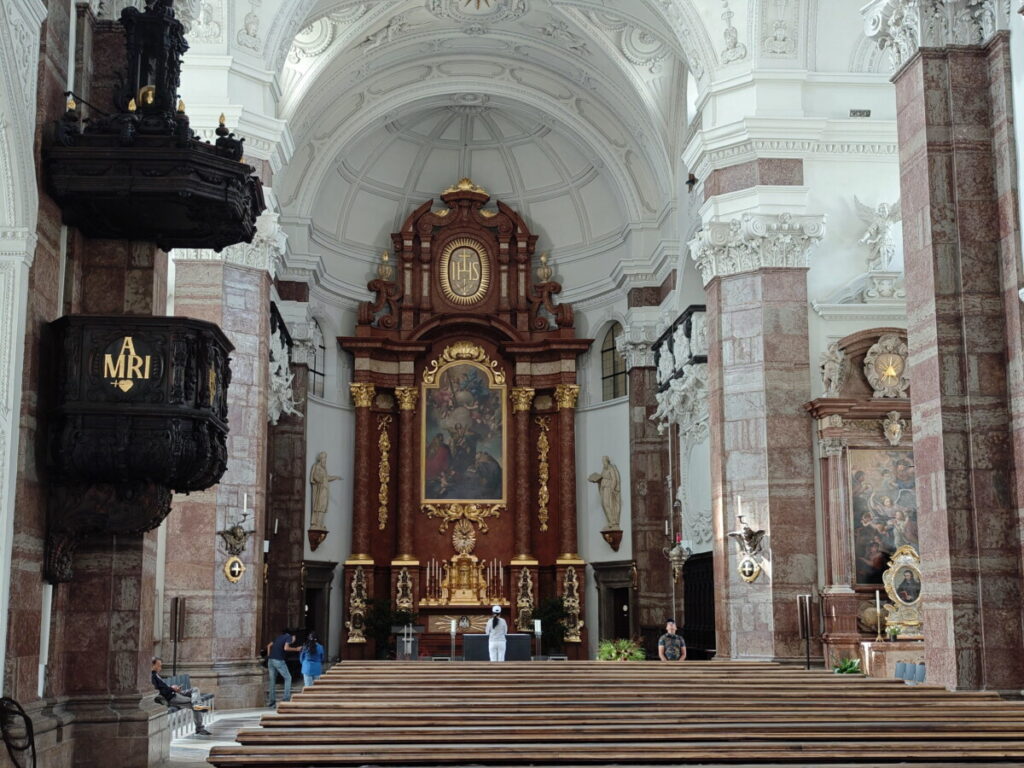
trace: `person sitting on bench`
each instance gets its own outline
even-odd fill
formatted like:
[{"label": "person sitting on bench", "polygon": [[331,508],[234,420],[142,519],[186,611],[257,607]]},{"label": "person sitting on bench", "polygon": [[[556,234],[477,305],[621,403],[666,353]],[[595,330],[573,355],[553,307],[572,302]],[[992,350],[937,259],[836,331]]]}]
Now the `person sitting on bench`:
[{"label": "person sitting on bench", "polygon": [[191,688],[183,691],[179,685],[169,685],[160,675],[162,668],[162,659],[154,656],[152,663],[151,681],[159,694],[157,698],[158,702],[162,699],[167,706],[172,707],[186,708],[192,710],[196,735],[212,735],[203,727],[201,713],[196,709],[191,696]]}]

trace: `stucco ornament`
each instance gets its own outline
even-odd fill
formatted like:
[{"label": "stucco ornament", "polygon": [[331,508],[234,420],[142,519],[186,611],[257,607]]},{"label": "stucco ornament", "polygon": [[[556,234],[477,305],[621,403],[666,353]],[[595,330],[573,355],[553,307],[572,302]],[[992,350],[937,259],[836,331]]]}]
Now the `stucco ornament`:
[{"label": "stucco ornament", "polygon": [[598,472],[592,473],[588,476],[588,481],[598,485],[602,508],[608,524],[604,530],[618,530],[621,513],[621,479],[619,471],[615,464],[611,462],[608,456],[604,456],[602,469]]},{"label": "stucco ornament", "polygon": [[708,222],[690,243],[690,254],[701,273],[704,286],[716,277],[731,275],[768,267],[786,267],[805,268],[809,266],[810,249],[823,238],[825,230],[825,216],[797,216],[787,213],[775,215],[757,215],[748,213],[733,219]]},{"label": "stucco ornament", "polygon": [[908,350],[907,344],[896,334],[886,334],[881,337],[876,344],[871,347],[864,358],[864,373],[873,389],[875,398],[909,398],[908,389],[910,382],[907,364]]},{"label": "stucco ornament", "polygon": [[869,272],[885,271],[891,268],[901,248],[896,236],[896,226],[901,220],[901,210],[899,197],[893,204],[881,203],[875,208],[865,205],[854,195],[855,204],[859,217],[868,227],[858,242],[868,246],[870,253],[867,263]]},{"label": "stucco ornament", "polygon": [[906,427],[906,421],[901,418],[899,412],[895,411],[891,411],[887,415],[885,419],[881,421],[882,430],[885,437],[892,446],[898,446],[901,440]]},{"label": "stucco ornament", "polygon": [[863,7],[861,12],[865,20],[865,34],[888,54],[892,71],[898,69],[921,47],[944,47],[948,45],[970,45],[983,43],[998,30],[1007,28],[1010,10],[1005,0],[874,0]]},{"label": "stucco ornament", "polygon": [[303,416],[297,407],[298,403],[294,395],[293,386],[294,375],[291,371],[289,350],[286,342],[278,327],[271,335],[270,343],[269,374],[268,421],[273,425],[277,424],[282,414]]},{"label": "stucco ornament", "polygon": [[824,389],[824,397],[832,398],[838,397],[845,381],[849,365],[844,350],[840,348],[837,341],[830,344],[822,355],[820,364]]}]

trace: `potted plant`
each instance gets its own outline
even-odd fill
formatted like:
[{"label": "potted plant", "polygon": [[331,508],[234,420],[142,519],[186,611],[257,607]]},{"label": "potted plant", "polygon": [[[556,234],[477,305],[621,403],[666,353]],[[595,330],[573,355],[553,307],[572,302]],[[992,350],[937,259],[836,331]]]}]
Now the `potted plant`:
[{"label": "potted plant", "polygon": [[886,633],[890,642],[894,642],[897,641],[902,629],[899,625],[890,625],[886,627]]},{"label": "potted plant", "polygon": [[540,601],[533,614],[533,619],[541,621],[542,633],[541,640],[543,653],[549,654],[561,652],[564,648],[564,641],[566,628],[565,621],[568,616],[561,597],[550,597]]},{"label": "potted plant", "polygon": [[638,641],[627,639],[600,641],[596,659],[604,661],[644,661],[647,655]]},{"label": "potted plant", "polygon": [[833,666],[833,670],[835,674],[862,674],[860,658],[843,657],[836,662]]},{"label": "potted plant", "polygon": [[374,641],[377,659],[385,659],[391,657],[394,652],[390,642],[392,635],[391,626],[402,626],[415,622],[416,615],[408,611],[392,609],[390,601],[385,599],[373,598],[367,601],[367,610],[365,622],[365,635]]}]

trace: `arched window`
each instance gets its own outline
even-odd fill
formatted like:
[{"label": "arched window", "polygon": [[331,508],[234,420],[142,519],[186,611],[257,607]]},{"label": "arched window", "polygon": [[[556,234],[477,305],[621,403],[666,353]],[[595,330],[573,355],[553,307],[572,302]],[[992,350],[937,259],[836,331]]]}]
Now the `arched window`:
[{"label": "arched window", "polygon": [[616,349],[616,340],[622,335],[622,326],[616,322],[609,329],[604,338],[601,349],[601,364],[602,398],[605,401],[625,396],[628,392],[625,360]]},{"label": "arched window", "polygon": [[322,330],[317,322],[313,321],[311,336],[312,358],[309,366],[308,393],[318,397],[324,397],[324,377],[326,352]]}]

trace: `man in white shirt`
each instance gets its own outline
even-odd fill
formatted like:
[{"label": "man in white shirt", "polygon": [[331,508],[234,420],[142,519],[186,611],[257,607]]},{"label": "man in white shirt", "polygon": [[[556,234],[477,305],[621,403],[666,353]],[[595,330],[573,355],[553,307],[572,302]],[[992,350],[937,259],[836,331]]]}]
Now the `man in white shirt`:
[{"label": "man in white shirt", "polygon": [[488,645],[490,661],[504,661],[506,648],[506,638],[508,630],[507,623],[500,616],[501,608],[498,604],[492,607],[492,618],[487,623],[486,628],[486,632],[488,636]]}]

